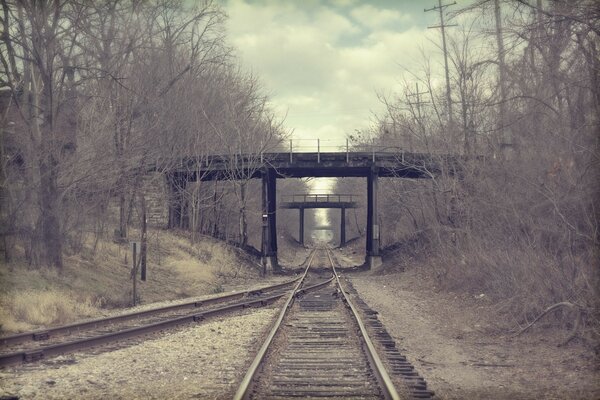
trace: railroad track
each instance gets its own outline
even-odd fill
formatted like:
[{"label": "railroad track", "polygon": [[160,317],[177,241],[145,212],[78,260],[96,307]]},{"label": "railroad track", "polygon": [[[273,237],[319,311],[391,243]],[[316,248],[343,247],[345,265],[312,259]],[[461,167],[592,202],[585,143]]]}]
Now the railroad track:
[{"label": "railroad track", "polygon": [[48,329],[22,333],[10,336],[0,337],[0,366],[5,366],[36,361],[63,354],[140,336],[188,323],[198,322],[208,317],[223,314],[248,307],[255,307],[272,303],[287,294],[299,279],[289,281],[252,290],[171,305],[163,307],[129,313],[117,316],[92,320]]},{"label": "railroad track", "polygon": [[[294,293],[289,296],[278,318],[246,374],[233,399],[347,398],[368,399],[432,398],[433,393],[428,390],[425,382],[403,356],[398,352],[392,339],[378,320],[374,311],[369,309],[364,302],[357,302],[350,290],[343,286],[338,276],[329,249],[323,248],[313,252],[307,268]],[[333,272],[333,278],[323,281],[324,277]],[[308,284],[319,280],[320,284]]]}]

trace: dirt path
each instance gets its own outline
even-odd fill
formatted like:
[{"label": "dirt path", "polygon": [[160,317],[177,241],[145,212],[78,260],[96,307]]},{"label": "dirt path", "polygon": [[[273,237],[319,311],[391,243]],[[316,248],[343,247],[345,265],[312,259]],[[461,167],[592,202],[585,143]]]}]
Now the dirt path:
[{"label": "dirt path", "polygon": [[566,336],[566,332],[544,332],[537,328],[517,339],[511,339],[508,334],[498,334],[489,318],[491,306],[484,297],[459,298],[449,294],[437,292],[420,280],[416,273],[408,271],[391,275],[376,276],[371,273],[353,276],[351,280],[363,299],[380,314],[381,319],[401,350],[417,368],[439,399],[600,399],[600,371],[591,351],[579,343],[572,343],[563,348],[555,346]]}]

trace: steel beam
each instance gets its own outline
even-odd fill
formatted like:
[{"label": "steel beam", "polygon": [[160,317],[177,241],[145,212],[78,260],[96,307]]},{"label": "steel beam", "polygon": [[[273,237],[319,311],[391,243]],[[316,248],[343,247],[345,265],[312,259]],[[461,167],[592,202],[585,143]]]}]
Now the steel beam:
[{"label": "steel beam", "polygon": [[370,269],[381,265],[380,246],[380,235],[378,221],[377,201],[378,177],[378,169],[373,167],[367,178],[367,222],[366,255],[366,266]]},{"label": "steel beam", "polygon": [[262,199],[263,217],[262,254],[263,273],[268,273],[277,268],[277,242],[276,219],[276,172],[271,169],[265,169],[262,173]]}]

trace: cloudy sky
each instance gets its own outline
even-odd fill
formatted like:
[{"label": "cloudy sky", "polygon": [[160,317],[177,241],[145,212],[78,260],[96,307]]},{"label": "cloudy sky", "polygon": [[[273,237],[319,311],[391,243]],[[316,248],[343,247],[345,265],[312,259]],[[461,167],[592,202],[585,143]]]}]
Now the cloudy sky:
[{"label": "cloudy sky", "polygon": [[[373,123],[373,114],[381,114],[382,106],[377,98],[377,93],[389,94],[398,89],[405,69],[417,71],[422,63],[422,50],[432,59],[432,63],[441,66],[441,52],[434,43],[440,40],[439,29],[427,29],[427,25],[437,25],[439,16],[436,12],[424,12],[424,8],[431,8],[437,0],[257,0],[221,0],[229,18],[227,25],[229,43],[234,46],[243,66],[258,75],[271,99],[271,106],[280,117],[285,116],[285,125],[293,134],[293,138],[334,139],[339,142],[356,129],[362,129]],[[462,0],[455,8],[459,7],[468,0]]]}]

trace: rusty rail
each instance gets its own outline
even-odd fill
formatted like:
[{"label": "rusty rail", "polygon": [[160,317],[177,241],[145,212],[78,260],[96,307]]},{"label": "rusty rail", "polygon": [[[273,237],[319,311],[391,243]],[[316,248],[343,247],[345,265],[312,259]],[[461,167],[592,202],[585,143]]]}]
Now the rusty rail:
[{"label": "rusty rail", "polygon": [[224,302],[239,299],[257,294],[261,292],[276,290],[291,285],[299,279],[299,278],[277,284],[266,286],[251,290],[212,297],[205,299],[176,304],[140,311],[133,312],[111,317],[95,319],[41,330],[31,331],[3,337],[0,337],[0,346],[4,346],[24,343],[30,341],[37,341],[49,339],[52,335],[63,334],[68,334],[80,330],[112,324],[150,315],[189,308],[195,308]]},{"label": "rusty rail", "polygon": [[[294,294],[290,295],[268,336],[258,352],[240,385],[234,397],[237,400],[248,399],[252,394],[251,389],[253,381],[276,335],[283,323],[284,318],[290,309],[294,299],[305,293],[302,291],[324,286],[335,280],[336,286],[343,296],[342,301],[347,305],[351,312],[359,327],[362,339],[365,345],[367,358],[375,379],[381,388],[382,394],[388,399],[398,399],[400,398],[388,374],[371,341],[358,313],[346,295],[337,275],[334,264],[330,254],[330,250],[326,248],[328,258],[331,265],[334,276],[330,280],[312,286],[305,289],[296,289]],[[304,274],[304,278],[308,271],[308,267]],[[312,253],[313,259],[316,251]]]},{"label": "rusty rail", "polygon": [[[234,400],[240,400],[246,398],[248,393],[248,390],[256,373],[266,354],[276,334],[279,330],[284,318],[292,304],[294,299],[300,291],[300,287],[305,279],[311,266],[313,260],[316,253],[316,249],[314,249],[310,256],[307,266],[300,280],[286,301],[272,329],[255,357],[234,396]],[[333,278],[333,276],[330,280],[303,289],[304,291],[324,285],[330,282]]]},{"label": "rusty rail", "polygon": [[361,334],[361,338],[365,344],[367,357],[371,365],[373,373],[379,383],[385,397],[387,399],[399,400],[400,397],[380,357],[379,356],[363,322],[356,308],[350,300],[345,291],[340,281],[333,262],[329,248],[327,254],[332,267],[337,285],[340,289],[344,302],[350,310],[352,315],[360,330]]},{"label": "rusty rail", "polygon": [[248,300],[210,310],[196,314],[166,320],[150,324],[100,335],[76,340],[35,349],[6,354],[0,356],[0,366],[6,366],[20,363],[37,361],[52,356],[59,355],[78,350],[86,349],[92,347],[116,341],[130,338],[146,334],[188,323],[201,321],[208,317],[222,314],[232,311],[258,305],[262,306],[270,303],[284,296],[285,292],[267,297],[253,300]]}]

